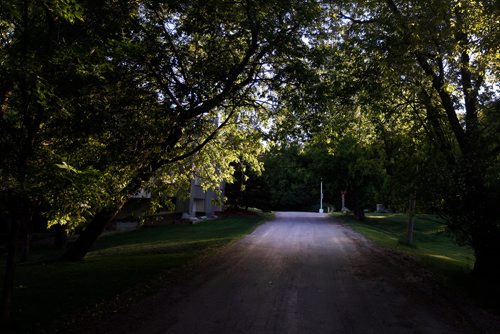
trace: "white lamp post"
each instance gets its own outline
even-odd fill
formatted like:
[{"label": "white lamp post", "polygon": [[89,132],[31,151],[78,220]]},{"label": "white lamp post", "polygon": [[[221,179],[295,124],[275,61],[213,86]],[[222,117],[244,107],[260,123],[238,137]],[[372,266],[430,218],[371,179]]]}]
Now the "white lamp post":
[{"label": "white lamp post", "polygon": [[323,196],[322,183],[322,179],[321,177],[320,188],[320,206],[319,213],[323,213],[324,211],[322,205]]},{"label": "white lamp post", "polygon": [[342,206],[341,210],[342,212],[346,211],[345,204],[345,197],[346,191],[341,191],[341,196]]}]

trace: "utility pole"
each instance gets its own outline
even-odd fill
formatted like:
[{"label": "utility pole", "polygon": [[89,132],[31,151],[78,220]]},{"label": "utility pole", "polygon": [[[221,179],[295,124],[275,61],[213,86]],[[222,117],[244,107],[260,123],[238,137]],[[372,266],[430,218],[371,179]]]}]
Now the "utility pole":
[{"label": "utility pole", "polygon": [[323,194],[322,182],[322,178],[321,177],[320,188],[320,206],[319,213],[323,213],[324,211],[322,206]]}]

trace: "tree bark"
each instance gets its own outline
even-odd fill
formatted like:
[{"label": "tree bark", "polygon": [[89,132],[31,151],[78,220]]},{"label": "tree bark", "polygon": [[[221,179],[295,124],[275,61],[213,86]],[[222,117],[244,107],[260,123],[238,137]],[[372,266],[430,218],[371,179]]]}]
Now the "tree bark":
[{"label": "tree bark", "polygon": [[473,273],[474,277],[482,282],[485,282],[494,284],[498,284],[498,277],[500,277],[500,233],[498,231],[493,231],[490,235],[479,238],[481,242],[474,246],[475,256],[475,261],[473,269]]},{"label": "tree bark", "polygon": [[13,217],[7,217],[8,225],[10,225],[9,238],[7,248],[7,253],[6,264],[5,268],[3,289],[2,293],[1,316],[2,320],[6,322],[10,319],[10,315],[11,307],[13,297],[15,278],[16,262],[18,234],[19,228],[19,223],[11,218]]},{"label": "tree bark", "polygon": [[365,217],[361,199],[358,191],[357,190],[353,190],[355,191],[352,191],[354,208],[353,210],[354,216],[357,220],[363,221]]},{"label": "tree bark", "polygon": [[[497,212],[499,196],[487,192],[486,188],[482,188],[477,184],[475,189],[473,188],[467,197],[468,205],[464,210],[468,210],[470,213],[468,217],[472,224],[471,237],[471,244],[474,249],[475,257],[475,261],[473,269],[473,275],[478,282],[484,283],[485,289],[491,288],[493,286],[498,286],[500,275],[500,226]],[[492,295],[490,290],[489,295]]]},{"label": "tree bark", "polygon": [[31,240],[32,236],[30,231],[23,231],[22,235],[19,241],[20,247],[20,261],[25,263],[28,259],[30,254],[31,244]]},{"label": "tree bark", "polygon": [[123,202],[111,208],[106,208],[97,213],[89,223],[77,239],[68,249],[60,259],[64,261],[79,261],[83,259],[97,239],[102,233],[106,225],[114,219],[123,206],[125,202]]},{"label": "tree bark", "polygon": [[412,243],[413,245],[414,233],[415,218],[416,202],[416,195],[414,192],[410,195],[409,204],[409,212],[408,210],[409,216],[408,220],[407,237],[407,243],[411,245]]},{"label": "tree bark", "polygon": [[67,241],[67,234],[66,230],[63,225],[58,224],[54,226],[54,241],[53,245],[55,249],[59,249],[59,250],[63,249],[66,245]]},{"label": "tree bark", "polygon": [[25,208],[23,213],[24,215],[23,223],[20,227],[18,239],[19,244],[20,260],[21,262],[25,262],[28,260],[31,250],[31,245],[33,220],[33,216],[32,212],[33,208],[30,205]]}]

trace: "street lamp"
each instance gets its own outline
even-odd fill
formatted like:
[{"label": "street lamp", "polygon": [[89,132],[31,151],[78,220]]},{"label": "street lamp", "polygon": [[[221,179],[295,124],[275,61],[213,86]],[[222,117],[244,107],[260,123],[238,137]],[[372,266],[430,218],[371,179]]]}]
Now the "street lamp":
[{"label": "street lamp", "polygon": [[320,206],[319,213],[323,213],[324,211],[322,206],[323,194],[322,182],[322,178],[321,177],[320,188]]},{"label": "street lamp", "polygon": [[341,198],[342,204],[341,211],[344,212],[346,211],[345,202],[345,196],[347,192],[345,191],[341,191]]}]

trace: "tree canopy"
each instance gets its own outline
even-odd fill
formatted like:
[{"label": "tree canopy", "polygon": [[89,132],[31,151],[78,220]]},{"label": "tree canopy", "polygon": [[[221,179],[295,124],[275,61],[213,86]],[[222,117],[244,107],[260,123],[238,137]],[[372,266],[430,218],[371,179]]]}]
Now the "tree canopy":
[{"label": "tree canopy", "polygon": [[[193,176],[202,178],[207,189],[224,181],[231,182],[235,171],[253,170],[257,178],[265,161],[268,167],[255,186],[262,191],[280,189],[276,207],[308,207],[319,197],[318,180],[322,178],[332,194],[347,190],[357,217],[376,200],[390,201],[395,208],[403,208],[409,195],[417,198],[422,208],[443,214],[459,242],[473,246],[476,256],[475,274],[486,277],[500,268],[500,222],[494,210],[500,199],[500,163],[498,78],[500,65],[498,12],[493,1],[433,0],[425,3],[416,0],[288,1],[117,1],[34,0],[2,2],[0,9],[0,201],[2,223],[10,237],[4,293],[4,314],[12,291],[17,242],[29,233],[32,217],[41,215],[50,223],[83,230],[63,257],[68,260],[81,260],[95,240],[133,194],[144,188],[153,193],[152,206],[185,189]],[[338,194],[328,200],[338,202]]]},{"label": "tree canopy", "polygon": [[[279,65],[285,51],[301,43],[301,29],[311,23],[318,6],[315,2],[246,1],[240,2],[212,1],[161,2],[151,1],[132,2],[94,1],[15,1],[2,5],[0,21],[2,29],[0,103],[2,112],[0,121],[2,158],[0,168],[3,219],[10,230],[11,244],[7,274],[13,271],[18,234],[28,232],[32,214],[43,214],[51,224],[62,224],[71,228],[84,226],[83,232],[65,255],[65,259],[81,259],[109,221],[113,218],[131,195],[144,188],[161,197],[177,193],[196,175],[203,179],[207,187],[232,178],[232,162],[242,159],[258,170],[259,164],[255,157],[260,151],[260,127],[266,116],[266,103],[260,100],[265,97],[268,84],[273,78],[273,67]],[[5,279],[7,295],[12,286],[12,276]]]},{"label": "tree canopy", "polygon": [[283,80],[274,88],[278,97],[275,140],[287,142],[294,139],[303,142],[319,141],[328,144],[333,155],[342,155],[344,143],[351,137],[356,146],[363,148],[347,166],[354,179],[362,184],[363,174],[356,175],[357,165],[367,148],[373,152],[365,167],[373,172],[375,162],[384,166],[386,174],[380,197],[390,198],[394,205],[401,208],[410,196],[417,197],[422,207],[445,216],[449,227],[460,243],[471,245],[475,249],[476,259],[474,271],[478,276],[496,277],[500,250],[500,222],[494,211],[500,192],[498,174],[499,143],[495,120],[498,116],[498,87],[499,51],[496,45],[499,37],[498,13],[493,1],[395,1],[333,1],[323,5],[323,19],[308,40],[308,52],[299,57],[294,57],[282,71]]}]

